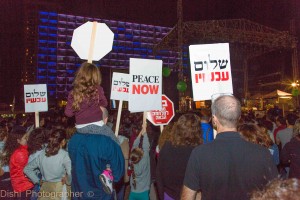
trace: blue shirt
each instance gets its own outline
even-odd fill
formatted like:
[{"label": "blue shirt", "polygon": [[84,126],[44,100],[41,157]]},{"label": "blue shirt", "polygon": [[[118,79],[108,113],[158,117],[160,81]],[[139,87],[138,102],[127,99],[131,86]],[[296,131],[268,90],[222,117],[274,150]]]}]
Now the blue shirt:
[{"label": "blue shirt", "polygon": [[75,133],[72,137],[69,142],[68,149],[69,153],[72,163],[72,192],[80,193],[80,197],[73,196],[72,200],[80,200],[78,199],[90,200],[94,199],[109,200],[111,199],[111,195],[106,194],[103,189],[103,187],[99,179],[99,175],[106,169],[106,164],[110,164],[114,178],[116,182],[120,180],[124,174],[124,157],[119,144],[110,137],[109,138],[109,134],[114,134],[110,128],[105,125],[101,127],[95,126],[99,132],[96,134],[86,134]]},{"label": "blue shirt", "polygon": [[211,142],[214,138],[213,131],[213,130],[212,126],[208,123],[201,122],[201,126],[203,141],[204,144],[207,143]]}]

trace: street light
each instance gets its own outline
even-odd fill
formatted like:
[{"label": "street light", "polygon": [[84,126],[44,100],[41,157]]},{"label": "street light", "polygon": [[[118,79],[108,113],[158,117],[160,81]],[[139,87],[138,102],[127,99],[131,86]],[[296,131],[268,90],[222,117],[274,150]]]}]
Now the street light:
[{"label": "street light", "polygon": [[298,79],[297,81],[292,83],[292,85],[291,83],[292,87],[298,87],[299,85]]},{"label": "street light", "polygon": [[299,86],[299,81],[297,80],[291,84],[292,88],[293,88],[292,93],[293,96],[296,96],[296,106],[299,107],[299,98],[298,100],[299,92],[299,88],[298,90]]}]

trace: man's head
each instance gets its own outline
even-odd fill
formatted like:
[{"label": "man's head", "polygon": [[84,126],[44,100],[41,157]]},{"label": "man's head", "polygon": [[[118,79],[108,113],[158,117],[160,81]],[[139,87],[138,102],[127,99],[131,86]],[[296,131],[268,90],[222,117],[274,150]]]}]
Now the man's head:
[{"label": "man's head", "polygon": [[290,115],[289,113],[286,117],[286,120],[287,124],[293,126],[298,118],[295,114],[290,113]]},{"label": "man's head", "polygon": [[286,119],[282,116],[278,116],[275,121],[275,122],[277,126],[286,125]]},{"label": "man's head", "polygon": [[217,130],[221,130],[219,129],[225,130],[236,129],[239,120],[241,115],[241,105],[238,99],[237,99],[233,96],[229,95],[225,95],[219,97],[213,101],[211,108],[213,117],[213,126],[217,126]]},{"label": "man's head", "polygon": [[210,122],[211,118],[211,111],[207,109],[201,109],[200,114],[200,118],[202,122],[208,122],[206,123]]}]

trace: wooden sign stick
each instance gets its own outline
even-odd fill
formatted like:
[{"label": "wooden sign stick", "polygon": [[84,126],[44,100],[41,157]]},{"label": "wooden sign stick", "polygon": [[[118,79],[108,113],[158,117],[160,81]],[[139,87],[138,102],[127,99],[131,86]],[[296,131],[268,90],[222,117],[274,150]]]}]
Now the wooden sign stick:
[{"label": "wooden sign stick", "polygon": [[39,128],[39,112],[36,111],[35,114],[35,128]]},{"label": "wooden sign stick", "polygon": [[96,35],[97,27],[97,23],[95,20],[93,23],[91,36],[90,45],[88,57],[88,61],[86,62],[91,63],[92,63],[93,56],[94,50],[95,39]]},{"label": "wooden sign stick", "polygon": [[123,100],[121,100],[119,101],[118,110],[117,119],[115,132],[116,138],[118,136],[120,121],[120,120],[122,109]]},{"label": "wooden sign stick", "polygon": [[164,128],[164,125],[160,125],[160,128],[161,134]]}]

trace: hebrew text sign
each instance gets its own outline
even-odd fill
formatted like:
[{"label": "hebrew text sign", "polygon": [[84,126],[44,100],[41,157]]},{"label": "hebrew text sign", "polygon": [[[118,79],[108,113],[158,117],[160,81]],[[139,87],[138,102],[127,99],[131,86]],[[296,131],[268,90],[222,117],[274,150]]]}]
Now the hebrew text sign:
[{"label": "hebrew text sign", "polygon": [[189,46],[190,59],[191,67],[191,74],[193,89],[193,97],[194,101],[206,100],[210,100],[212,95],[218,93],[233,93],[230,58],[229,47],[229,43],[220,43],[218,44],[192,45]]},{"label": "hebrew text sign", "polygon": [[111,96],[110,99],[115,100],[119,100],[128,101],[129,91],[129,74],[120,73],[114,72],[112,78],[111,92]]},{"label": "hebrew text sign", "polygon": [[47,88],[46,84],[33,84],[31,85],[24,85],[24,95],[25,111],[26,113],[31,112],[37,112],[44,111],[48,111],[48,105],[47,92]]}]

